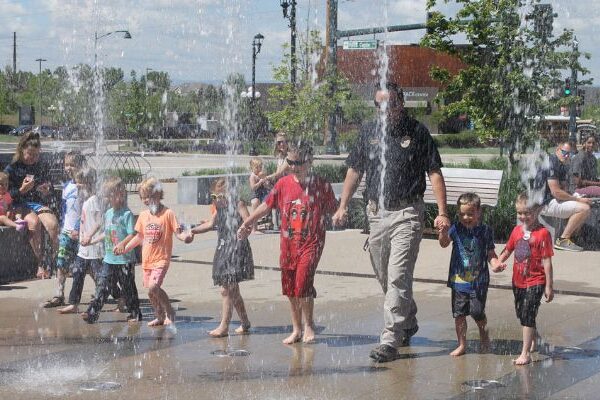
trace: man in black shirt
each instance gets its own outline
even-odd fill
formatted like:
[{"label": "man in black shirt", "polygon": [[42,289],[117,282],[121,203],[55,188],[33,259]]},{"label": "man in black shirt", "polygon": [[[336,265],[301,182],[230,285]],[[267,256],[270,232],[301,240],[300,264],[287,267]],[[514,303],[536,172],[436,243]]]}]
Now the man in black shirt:
[{"label": "man in black shirt", "polygon": [[590,205],[592,200],[575,195],[571,195],[566,189],[568,178],[568,163],[572,153],[570,142],[565,142],[556,147],[555,153],[549,156],[549,166],[541,169],[536,177],[537,185],[542,186],[544,191],[543,203],[544,207],[541,212],[542,216],[549,216],[562,219],[568,219],[567,224],[559,238],[555,239],[554,247],[561,250],[578,251],[582,251],[582,248],[574,243],[571,239],[572,235],[578,231],[584,224],[591,212]]},{"label": "man in black shirt", "polygon": [[426,187],[425,173],[429,176],[437,202],[439,213],[435,220],[435,228],[448,229],[451,224],[446,212],[446,188],[441,170],[442,164],[438,150],[427,128],[406,113],[404,107],[403,91],[395,84],[389,82],[385,90],[378,89],[375,94],[375,102],[379,109],[379,117],[377,121],[364,126],[357,144],[347,158],[348,171],[344,182],[340,205],[333,218],[334,225],[341,225],[346,221],[348,204],[362,176],[366,171],[367,212],[370,226],[369,249],[372,266],[385,294],[384,313],[385,326],[380,339],[380,344],[371,353],[370,357],[380,362],[391,361],[397,357],[397,346],[408,345],[410,337],[418,330],[416,315],[417,308],[412,295],[413,272],[423,231],[424,217],[423,195]]}]

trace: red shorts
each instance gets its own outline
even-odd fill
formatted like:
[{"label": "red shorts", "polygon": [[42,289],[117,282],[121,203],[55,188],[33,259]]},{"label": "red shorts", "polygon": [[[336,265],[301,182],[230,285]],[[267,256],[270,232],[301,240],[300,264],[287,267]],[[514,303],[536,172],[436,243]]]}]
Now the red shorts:
[{"label": "red shorts", "polygon": [[160,268],[146,269],[143,270],[143,287],[148,288],[153,285],[160,287],[162,286],[163,281],[169,267],[158,267]]},{"label": "red shorts", "polygon": [[296,257],[295,269],[282,269],[282,294],[289,297],[296,297],[300,298],[307,297],[316,297],[316,291],[313,285],[314,283],[314,277],[322,250],[321,248],[315,252],[313,251],[307,252],[303,255]]}]

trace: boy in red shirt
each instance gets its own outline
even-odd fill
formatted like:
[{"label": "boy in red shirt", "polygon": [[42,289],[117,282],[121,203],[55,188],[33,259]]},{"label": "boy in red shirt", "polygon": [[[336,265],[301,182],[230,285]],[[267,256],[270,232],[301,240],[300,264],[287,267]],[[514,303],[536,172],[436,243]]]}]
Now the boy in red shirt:
[{"label": "boy in red shirt", "polygon": [[[290,300],[293,333],[282,342],[286,345],[301,341],[305,343],[314,343],[315,336],[313,318],[314,299],[316,291],[313,285],[315,272],[323,250],[325,241],[325,217],[336,212],[337,202],[330,184],[322,178],[311,173],[312,159],[312,147],[306,142],[301,141],[296,145],[289,144],[286,162],[291,168],[291,174],[279,179],[272,190],[261,205],[257,207],[239,228],[237,236],[241,239],[246,238],[252,230],[253,224],[259,219],[268,214],[275,208],[281,212],[280,265],[282,273],[282,292]],[[304,332],[302,335],[302,319],[304,315]]]},{"label": "boy in red shirt", "polygon": [[539,223],[538,216],[541,209],[541,205],[530,203],[527,193],[519,194],[515,203],[518,219],[522,224],[514,228],[504,249],[499,258],[502,264],[514,251],[514,261],[512,281],[516,313],[523,327],[523,347],[520,356],[513,362],[517,365],[525,365],[531,362],[530,352],[535,349],[534,338],[536,334],[536,317],[543,294],[547,303],[553,300],[553,274],[551,257],[553,256],[553,245],[551,236],[547,229]]}]

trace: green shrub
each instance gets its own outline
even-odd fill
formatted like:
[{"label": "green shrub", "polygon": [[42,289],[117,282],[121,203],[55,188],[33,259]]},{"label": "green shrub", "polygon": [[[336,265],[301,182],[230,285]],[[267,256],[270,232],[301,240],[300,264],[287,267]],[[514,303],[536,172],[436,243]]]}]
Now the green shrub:
[{"label": "green shrub", "polygon": [[101,171],[105,177],[118,177],[122,179],[125,184],[134,184],[141,183],[142,179],[142,172],[136,169],[124,168],[126,169],[108,169]]},{"label": "green shrub", "polygon": [[218,175],[223,175],[243,173],[249,173],[249,168],[245,167],[234,167],[229,169],[221,168],[208,168],[191,171],[186,170],[181,174],[184,176],[195,176]]},{"label": "green shrub", "polygon": [[314,165],[313,168],[314,173],[325,179],[331,183],[336,183],[343,182],[346,176],[347,166],[344,164],[340,165],[326,164],[320,164],[318,165]]},{"label": "green shrub", "polygon": [[476,133],[469,131],[465,131],[460,133],[454,134],[449,134],[437,135],[432,138],[438,147],[466,148],[482,147],[483,145],[479,137]]}]

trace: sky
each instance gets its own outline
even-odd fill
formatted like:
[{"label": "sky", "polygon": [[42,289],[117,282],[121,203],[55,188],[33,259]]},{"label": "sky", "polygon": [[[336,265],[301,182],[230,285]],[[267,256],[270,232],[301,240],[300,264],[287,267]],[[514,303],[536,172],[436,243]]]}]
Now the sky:
[{"label": "sky", "polygon": [[[256,82],[273,81],[271,69],[281,61],[283,44],[289,40],[290,33],[287,20],[283,19],[280,0],[0,0],[0,66],[12,65],[13,43],[13,32],[17,32],[17,69],[38,72],[39,64],[36,59],[43,58],[42,68],[54,69],[62,65],[70,66],[85,63],[92,64],[94,59],[94,37],[118,30],[129,30],[133,39],[125,40],[121,34],[114,33],[98,40],[96,51],[99,65],[120,67],[128,74],[132,69],[140,76],[148,69],[167,71],[174,83],[191,82],[219,82],[234,72],[244,74],[248,83],[251,78],[252,54],[252,38],[259,32],[265,36],[261,51],[256,60]],[[426,0],[339,0],[338,30],[377,26],[426,22]],[[596,0],[548,0],[558,15],[554,25],[555,33],[567,28],[575,30],[580,50],[591,53],[592,59],[583,63],[590,71],[595,85],[600,85],[600,41],[594,39],[600,30],[600,7]],[[326,20],[325,0],[297,0],[297,31],[318,30],[324,33]],[[386,34],[386,41],[397,44],[418,43],[424,33],[422,30]],[[454,5],[440,7],[442,12],[451,13],[457,9]]]}]

